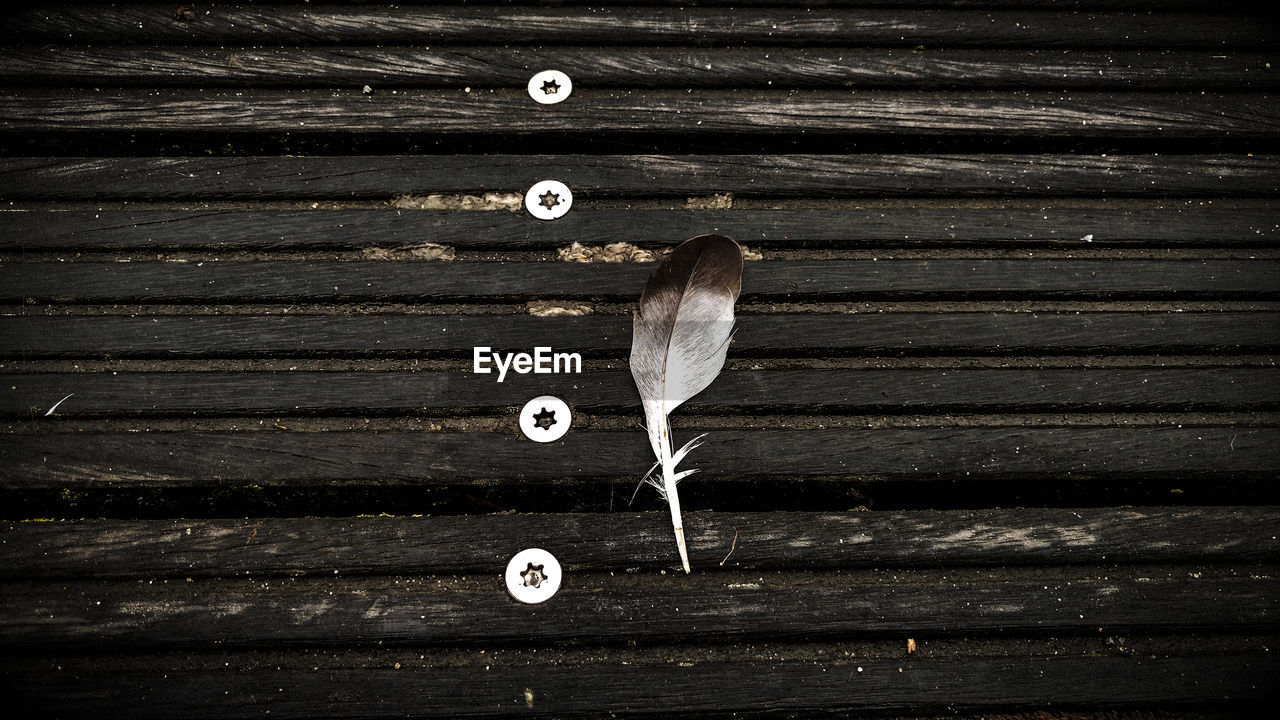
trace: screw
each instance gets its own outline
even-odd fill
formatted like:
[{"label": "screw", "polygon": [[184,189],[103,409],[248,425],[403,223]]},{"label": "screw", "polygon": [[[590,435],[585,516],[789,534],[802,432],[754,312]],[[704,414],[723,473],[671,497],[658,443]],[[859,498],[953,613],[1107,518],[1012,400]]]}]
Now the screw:
[{"label": "screw", "polygon": [[547,70],[536,73],[528,82],[528,93],[535,101],[541,104],[553,104],[561,102],[566,99],[572,92],[572,80],[564,73],[557,70]]},{"label": "screw", "polygon": [[544,180],[536,183],[525,193],[525,207],[534,217],[544,220],[555,220],[565,215],[572,206],[573,198],[572,194],[568,187],[559,181],[551,180]]},{"label": "screw", "polygon": [[513,556],[507,565],[504,578],[508,591],[515,599],[528,604],[541,603],[553,596],[559,589],[563,575],[561,567],[556,558],[547,551],[537,548],[530,548],[522,551]]},{"label": "screw", "polygon": [[559,439],[567,433],[572,421],[571,411],[565,402],[553,396],[540,396],[529,401],[522,409],[519,420],[520,429],[527,437],[538,442],[551,442]]}]

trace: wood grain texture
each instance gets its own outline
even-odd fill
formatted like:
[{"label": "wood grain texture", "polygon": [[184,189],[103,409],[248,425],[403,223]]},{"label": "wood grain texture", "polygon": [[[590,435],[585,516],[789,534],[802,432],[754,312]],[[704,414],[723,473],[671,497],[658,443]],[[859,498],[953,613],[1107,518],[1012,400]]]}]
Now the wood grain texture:
[{"label": "wood grain texture", "polygon": [[[493,482],[596,483],[624,480],[633,484],[652,463],[643,432],[570,432],[565,439],[544,445],[523,438],[512,416],[509,433],[320,432],[88,432],[0,435],[0,490],[235,486],[292,487],[371,485],[451,486]],[[1050,482],[1106,476],[1110,481],[1273,481],[1280,469],[1280,427],[1051,426],[785,430],[716,430],[691,458],[701,468],[700,483],[843,477],[875,482],[941,479],[960,481],[995,480]],[[677,438],[692,438],[697,430],[675,420]]]},{"label": "wood grain texture", "polygon": [[544,156],[496,155],[284,157],[0,158],[0,198],[54,200],[95,199],[145,200],[178,199],[303,199],[390,198],[396,194],[520,192],[546,177],[560,178],[577,194],[631,197],[688,197],[730,192],[746,196],[824,197],[895,196],[1024,196],[1269,197],[1280,194],[1280,157],[1224,155],[929,155],[875,154],[843,155],[653,155],[566,155]]},{"label": "wood grain texture", "polygon": [[[90,520],[67,522],[0,522],[0,577],[10,580],[107,578],[220,577],[233,572],[257,577],[283,575],[478,573],[502,567],[523,538],[538,537],[569,572],[605,571],[638,565],[664,567],[672,560],[670,543],[654,513],[542,514],[409,517]],[[1118,563],[1239,563],[1280,561],[1280,508],[1264,507],[1129,508],[1073,508],[823,513],[688,513],[686,532],[697,559],[708,568],[786,570],[991,566],[996,567]]]},{"label": "wood grain texture", "polygon": [[80,85],[166,87],[373,87],[377,93],[392,88],[456,87],[463,88],[523,87],[540,68],[557,68],[571,77],[576,88],[815,88],[834,87],[928,89],[1121,89],[1128,90],[1195,89],[1273,89],[1280,85],[1280,74],[1269,71],[1270,54],[1214,51],[941,50],[842,48],[660,48],[452,47],[429,49],[418,47],[73,47],[48,45],[0,47],[0,81],[8,85],[57,86],[74,77]]},{"label": "wood grain texture", "polygon": [[[475,262],[410,263],[343,261],[213,261],[205,262],[12,262],[0,264],[0,302],[216,302],[343,301],[422,302],[474,299],[610,298],[633,302],[654,267],[653,263]],[[767,299],[816,300],[820,299],[941,298],[1268,298],[1280,293],[1280,261],[1271,260],[975,259],[882,259],[747,263],[743,272],[743,301]]]},{"label": "wood grain texture", "polygon": [[[0,136],[9,153],[131,155],[135,157],[0,157],[0,264],[0,366],[0,490],[0,679],[19,715],[71,717],[658,717],[891,716],[1196,713],[1263,716],[1274,700],[1280,615],[1280,407],[1276,199],[1280,194],[1280,78],[1270,66],[1280,26],[1240,0],[743,0],[430,3],[193,5],[89,3],[12,10],[0,22]],[[837,248],[750,263],[733,367],[674,420],[679,440],[709,430],[685,497],[694,575],[677,574],[662,512],[615,512],[652,460],[625,365],[633,303],[649,266],[532,262],[573,241],[662,247],[710,231],[765,249]],[[544,177],[566,181],[579,203],[563,221],[540,224],[522,213],[394,210],[396,195],[520,193]],[[582,352],[591,369],[581,375],[479,375],[461,371],[476,345]],[[535,544],[553,550],[567,569],[563,590],[545,606],[523,606],[507,596],[499,574],[514,551]],[[567,399],[580,421],[560,442],[538,445],[518,433],[516,407],[544,392]],[[355,261],[361,250],[426,243],[456,246],[461,262]],[[544,66],[569,71],[578,87],[565,104],[535,107],[522,88]],[[514,314],[529,299],[601,300],[592,316],[545,318]],[[735,210],[675,210],[688,198],[733,193]],[[121,518],[18,523],[48,516]],[[839,512],[859,506],[937,509]]]},{"label": "wood grain texture", "polygon": [[1103,655],[984,657],[939,660],[863,659],[799,662],[708,661],[687,666],[614,662],[556,667],[505,665],[452,668],[426,667],[406,661],[404,669],[394,669],[392,660],[373,666],[315,669],[311,666],[237,662],[219,671],[190,668],[190,662],[172,661],[152,670],[120,669],[107,659],[75,664],[76,672],[58,672],[54,663],[42,667],[21,666],[7,675],[23,691],[14,702],[16,708],[77,717],[201,718],[318,717],[338,709],[358,717],[508,717],[516,713],[545,717],[586,716],[605,710],[630,717],[738,711],[748,718],[762,709],[795,708],[808,713],[824,711],[903,712],[1008,709],[1017,711],[1039,705],[1147,709],[1153,706],[1192,709],[1214,703],[1217,708],[1253,715],[1272,699],[1271,681],[1280,671],[1280,663],[1260,650],[1219,655],[1150,657]]},{"label": "wood grain texture", "polygon": [[[630,350],[632,320],[624,315],[547,318],[526,316],[338,315],[47,316],[0,316],[0,357],[164,357],[447,356],[471,358],[474,346],[493,346],[500,340],[512,348],[555,347],[600,357],[620,357]],[[905,312],[837,315],[739,315],[733,357],[759,355],[864,354],[868,355],[1162,353],[1250,353],[1280,349],[1274,312],[1008,312]]]},{"label": "wood grain texture", "polygon": [[[928,0],[927,4],[919,0],[646,0],[644,6],[713,7],[745,7],[762,6],[776,8],[798,7],[805,8],[899,8],[919,9],[923,5],[936,8],[961,8],[985,10],[1003,9],[1085,11],[1127,10],[1132,11],[1172,10],[1189,12],[1249,14],[1256,7],[1250,0],[1100,0]],[[471,4],[520,6],[537,5],[552,5],[556,8],[632,6],[636,5],[635,0],[562,0],[553,4],[536,0],[485,0]],[[155,3],[121,3],[108,0],[85,0],[79,5],[154,5]],[[405,0],[396,6],[437,6],[443,4],[438,0]],[[331,6],[343,3],[327,3]]]},{"label": "wood grain texture", "polygon": [[330,6],[288,7],[221,6],[207,9],[189,23],[173,19],[174,9],[165,5],[135,5],[114,7],[74,6],[23,9],[12,13],[0,30],[0,36],[11,42],[262,44],[402,44],[406,43],[555,44],[818,44],[837,45],[1063,47],[1183,47],[1220,48],[1270,45],[1277,35],[1269,24],[1245,22],[1239,16],[1171,13],[1057,12],[884,9],[687,8],[605,7],[584,14],[571,7],[403,6],[392,13],[380,8]]},{"label": "wood grain texture", "polygon": [[523,134],[586,133],[678,133],[681,137],[717,135],[772,135],[786,133],[852,134],[862,136],[976,136],[1185,140],[1216,140],[1226,136],[1262,139],[1280,136],[1280,108],[1266,96],[1199,92],[1183,93],[1027,92],[759,90],[630,91],[580,90],[552,109],[535,105],[523,89],[467,93],[461,90],[403,90],[397,93],[363,94],[361,90],[49,89],[0,90],[0,131],[253,132],[432,133],[446,135],[476,132]]},{"label": "wood grain texture", "polygon": [[[562,375],[507,373],[501,384],[490,360],[487,375],[468,372],[204,372],[56,374],[0,374],[0,416],[30,418],[32,406],[46,407],[70,393],[74,396],[58,406],[57,415],[64,418],[131,415],[197,417],[201,416],[307,414],[374,416],[428,412],[453,414],[506,409],[540,393],[572,399],[575,413],[635,412],[639,400],[628,372],[600,371]],[[708,390],[682,405],[690,411],[743,413],[779,411],[889,413],[907,412],[1180,411],[1260,411],[1280,408],[1280,370],[1269,368],[1209,368],[1188,369],[1148,368],[876,370],[784,370],[723,372]]]},{"label": "wood grain texture", "polygon": [[397,578],[335,577],[264,582],[259,579],[204,580],[200,582],[68,581],[53,583],[8,583],[0,602],[0,639],[10,651],[161,650],[228,648],[386,645],[528,644],[567,643],[751,641],[767,626],[771,642],[900,636],[906,631],[933,638],[1000,632],[1009,634],[1097,632],[1098,626],[1114,633],[1169,631],[1176,628],[1274,630],[1280,602],[1280,580],[1260,577],[1215,578],[1157,577],[1143,568],[1082,572],[1057,578],[996,582],[958,569],[917,579],[883,571],[779,579],[711,574],[659,586],[654,576],[568,574],[547,612],[534,612],[510,598],[499,576],[506,563],[496,563],[470,583],[419,575]]},{"label": "wood grain texture", "polygon": [[[928,0],[927,6],[941,8],[1016,9],[1105,10],[1177,10],[1193,12],[1226,12],[1247,14],[1256,8],[1250,0],[1118,0]],[[734,7],[762,6],[777,7],[832,7],[890,8],[899,7],[917,8],[924,4],[919,0],[649,0],[646,5],[660,6],[671,5],[699,7],[729,6]],[[584,5],[598,6],[633,5],[635,0],[573,0],[562,3],[567,6]],[[437,4],[439,0],[411,0],[408,4]],[[520,4],[528,0],[492,0],[497,4],[509,3]]]},{"label": "wood grain texture", "polygon": [[0,212],[0,249],[37,251],[66,250],[191,249],[279,251],[386,248],[432,242],[464,250],[568,247],[572,242],[593,245],[622,241],[646,247],[671,246],[696,235],[714,231],[755,247],[790,248],[813,246],[847,248],[933,246],[962,247],[1122,247],[1151,245],[1164,247],[1275,246],[1280,234],[1280,208],[1271,200],[1220,200],[1212,201],[1097,201],[1076,207],[1044,200],[999,203],[977,208],[941,201],[872,206],[854,210],[594,210],[579,208],[553,223],[540,222],[523,213],[493,212],[366,210],[306,211],[270,210],[196,210]]}]

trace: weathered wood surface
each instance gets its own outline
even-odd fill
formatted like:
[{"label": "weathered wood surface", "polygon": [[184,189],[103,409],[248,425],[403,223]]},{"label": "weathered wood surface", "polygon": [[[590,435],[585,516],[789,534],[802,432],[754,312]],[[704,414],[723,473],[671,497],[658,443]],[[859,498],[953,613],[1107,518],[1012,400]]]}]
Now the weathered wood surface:
[{"label": "weathered wood surface", "polygon": [[1179,567],[1165,577],[1145,567],[1083,571],[992,581],[981,571],[871,571],[762,577],[745,573],[717,573],[658,584],[654,573],[573,574],[545,612],[534,612],[509,598],[500,576],[505,564],[497,564],[468,580],[417,575],[394,578],[237,579],[151,582],[109,581],[13,582],[0,598],[0,640],[10,651],[111,650],[340,646],[377,642],[393,645],[485,645],[635,641],[685,643],[752,639],[765,627],[771,642],[841,638],[901,637],[904,629],[932,638],[1003,632],[1159,632],[1191,626],[1218,631],[1244,627],[1256,632],[1280,628],[1280,580],[1248,575],[1268,573],[1268,569],[1222,567],[1209,577],[1187,578],[1196,572]]},{"label": "weathered wood surface", "polygon": [[[909,0],[716,0],[539,4],[501,0],[479,4],[190,6],[91,4],[20,8],[0,20],[0,142],[12,156],[0,160],[0,386],[0,671],[11,706],[36,717],[671,716],[1080,714],[1101,719],[1123,711],[1263,715],[1274,702],[1280,613],[1280,384],[1275,378],[1280,119],[1270,58],[1280,27],[1236,0],[938,0],[922,10]],[[677,573],[668,516],[651,490],[620,513],[651,457],[625,366],[632,304],[649,266],[554,263],[554,248],[625,240],[654,250],[702,232],[722,232],[766,253],[749,275],[730,369],[673,419],[678,440],[712,433],[689,461],[702,471],[682,490],[695,575]],[[400,210],[416,204],[461,207],[457,194],[517,196],[545,177],[566,181],[578,200],[567,218],[543,224],[522,213]],[[500,572],[513,552],[534,545],[552,549],[568,569],[562,591],[546,605],[521,606],[504,592]],[[582,352],[583,375],[471,375],[475,345]],[[577,414],[566,438],[543,446],[518,433],[516,407],[544,392],[565,398]],[[578,84],[568,103],[535,107],[522,89],[530,73],[554,65]],[[524,301],[595,300],[587,317],[533,318]],[[456,247],[456,262],[409,262],[398,252],[426,241]]]},{"label": "weathered wood surface", "polygon": [[[0,315],[0,356],[14,358],[61,357],[161,357],[450,356],[471,358],[474,346],[491,346],[500,338],[511,348],[555,347],[605,357],[621,357],[631,348],[630,316],[541,317],[465,315],[357,314],[281,315]],[[733,349],[735,356],[870,355],[1160,353],[1247,353],[1280,350],[1274,312],[908,312],[849,314],[739,315]]]},{"label": "weathered wood surface", "polygon": [[[573,298],[634,299],[655,265],[648,263],[483,262],[434,262],[430,263],[281,261],[214,261],[206,262],[11,262],[0,264],[0,302],[129,302],[412,301]],[[1170,260],[1086,259],[976,259],[878,259],[746,263],[743,272],[743,301],[767,299],[1008,298],[1267,298],[1280,293],[1280,263],[1275,260],[1212,260],[1184,258]]]},{"label": "weathered wood surface", "polygon": [[156,668],[126,670],[94,658],[72,663],[65,656],[38,666],[18,665],[6,675],[30,695],[19,694],[14,706],[35,712],[82,717],[195,718],[311,718],[336,712],[357,717],[508,717],[516,713],[547,717],[591,716],[603,710],[633,716],[682,714],[754,713],[783,707],[807,712],[892,710],[953,712],[1041,706],[1099,707],[1146,710],[1152,707],[1194,709],[1213,703],[1216,708],[1256,715],[1273,701],[1272,684],[1280,663],[1252,644],[1249,650],[1207,655],[1122,656],[1097,653],[936,659],[830,658],[790,662],[782,658],[754,662],[728,658],[689,663],[569,661],[557,668],[499,663],[458,668],[424,666],[421,653],[400,653],[366,665],[319,668],[310,658],[298,664],[235,659],[216,669],[187,660],[169,660]]},{"label": "weathered wood surface", "polygon": [[[44,488],[71,489],[249,485],[275,487],[366,485],[457,485],[496,480],[587,483],[634,482],[652,463],[652,452],[642,432],[571,431],[567,438],[545,446],[522,437],[512,416],[508,433],[412,432],[83,432],[0,435],[0,489],[13,490]],[[864,481],[899,481],[916,479],[1049,481],[1106,476],[1109,480],[1274,481],[1280,464],[1280,428],[1240,426],[1069,426],[766,430],[714,430],[713,441],[698,449],[697,464],[715,470],[698,476],[700,485],[750,480],[856,477]],[[697,426],[677,428],[692,439]]]},{"label": "weathered wood surface", "polygon": [[190,22],[178,21],[169,5],[69,6],[17,9],[0,28],[0,37],[10,42],[264,44],[391,44],[420,43],[507,44],[761,44],[1031,47],[1164,47],[1223,48],[1271,45],[1278,35],[1270,24],[1244,22],[1232,15],[1129,12],[979,11],[943,9],[812,9],[604,7],[583,14],[571,6],[566,8],[459,6],[401,6],[394,13],[382,8],[339,6],[295,7],[220,6],[203,10]]},{"label": "weathered wood surface", "polygon": [[[57,406],[58,417],[308,414],[376,416],[437,412],[495,411],[521,404],[518,399],[543,393],[571,399],[576,412],[635,412],[639,404],[630,373],[614,371],[561,375],[507,373],[501,384],[489,361],[490,374],[469,372],[147,372],[6,374],[0,390],[0,416],[31,417],[31,407],[49,406],[60,397],[74,396]],[[689,411],[754,412],[781,411],[895,413],[915,412],[1170,411],[1255,411],[1280,409],[1280,370],[1273,368],[1156,368],[1066,368],[803,370],[725,371],[707,391],[681,405]]]},{"label": "weathered wood surface", "polygon": [[536,221],[522,212],[464,212],[444,210],[250,210],[44,211],[0,212],[0,250],[41,250],[190,249],[280,251],[386,248],[432,242],[458,248],[515,250],[627,242],[646,247],[672,246],[700,233],[717,232],[754,247],[789,248],[815,246],[846,248],[926,246],[1007,248],[1044,246],[1071,249],[1138,246],[1183,247],[1277,246],[1280,209],[1272,200],[1116,200],[1073,203],[1056,200],[1001,202],[975,208],[943,201],[872,202],[852,210],[598,210],[579,208],[553,223]]},{"label": "weathered wood surface", "polygon": [[1219,140],[1225,137],[1273,139],[1280,134],[1280,109],[1268,96],[1211,92],[1112,93],[1091,91],[1062,92],[833,90],[579,90],[554,109],[535,108],[523,88],[473,92],[425,89],[365,94],[358,88],[334,90],[77,89],[30,89],[0,91],[0,131],[249,132],[474,133],[478,127],[495,134],[600,133],[676,133],[683,137],[721,134],[754,135],[801,133],[928,137],[967,136],[1090,138],[1104,136],[1113,140]]},{"label": "weathered wood surface", "polygon": [[817,48],[648,48],[466,47],[462,48],[382,47],[89,47],[45,45],[0,47],[0,81],[8,85],[60,85],[69,77],[93,86],[202,87],[374,87],[377,93],[392,88],[470,87],[476,89],[523,87],[540,68],[557,68],[572,77],[576,88],[659,88],[663,87],[800,88],[843,87],[875,88],[1088,89],[1273,89],[1280,85],[1280,74],[1270,71],[1271,55],[1242,52],[1162,50],[1128,51],[915,49]]},{"label": "weathered wood surface", "polygon": [[[1077,11],[1090,10],[1170,10],[1215,13],[1249,13],[1257,9],[1251,0],[1144,0],[928,0],[927,6],[942,8],[1009,9],[1053,9]],[[653,6],[710,7],[724,6],[737,7],[765,6],[774,7],[837,8],[842,7],[887,8],[902,7],[917,8],[924,4],[919,0],[651,0],[644,4]],[[591,6],[633,5],[635,0],[592,0]],[[440,0],[411,0],[408,4],[438,4]],[[522,4],[528,0],[495,0],[500,3]]]},{"label": "weathered wood surface", "polygon": [[[107,578],[168,578],[285,575],[488,573],[503,565],[525,538],[542,538],[568,571],[608,571],[627,566],[665,567],[671,562],[670,543],[658,513],[504,514],[427,517],[282,518],[0,522],[0,576],[8,580]],[[861,568],[1017,567],[1115,563],[1247,563],[1280,561],[1280,508],[1244,507],[1024,508],[1013,510],[972,510],[824,513],[689,513],[686,530],[694,554],[713,568],[775,570],[849,570]]]},{"label": "weathered wood surface", "polygon": [[0,158],[0,198],[55,200],[92,199],[144,200],[293,199],[389,198],[399,194],[495,192],[523,192],[535,182],[550,177],[561,179],[577,194],[634,197],[688,197],[730,192],[747,196],[823,197],[944,196],[1042,196],[1251,197],[1280,195],[1280,156],[1198,155],[943,154],[773,155],[650,155],[494,155],[243,157]]},{"label": "weathered wood surface", "polygon": [[[900,8],[919,9],[924,3],[930,7],[987,10],[1005,9],[1083,11],[1144,11],[1158,10],[1220,14],[1227,13],[1249,13],[1257,9],[1251,0],[1098,0],[928,0],[927,4],[918,0],[646,0],[643,6],[662,7],[670,6],[687,7],[754,7],[761,6],[775,8],[799,7],[804,8]],[[635,6],[635,0],[597,0],[587,3],[577,0],[570,2],[550,3],[537,0],[485,0],[481,5],[549,5],[556,7],[589,5],[595,7]],[[408,0],[396,6],[438,6],[444,4],[437,0]],[[86,0],[80,5],[121,5],[111,0]],[[334,2],[327,5],[356,4]],[[129,3],[136,7],[144,3]]]}]

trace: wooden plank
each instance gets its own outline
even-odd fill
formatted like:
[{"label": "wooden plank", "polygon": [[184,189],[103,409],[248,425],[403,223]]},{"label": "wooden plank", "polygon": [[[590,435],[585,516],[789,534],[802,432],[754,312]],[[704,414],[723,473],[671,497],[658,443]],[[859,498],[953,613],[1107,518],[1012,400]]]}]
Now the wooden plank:
[{"label": "wooden plank", "polygon": [[565,574],[565,584],[543,614],[512,600],[499,577],[505,563],[496,563],[474,581],[416,575],[396,578],[345,576],[265,582],[256,578],[167,582],[110,581],[8,582],[0,599],[0,639],[10,651],[161,650],[227,648],[345,646],[376,639],[392,645],[514,644],[570,643],[751,641],[766,626],[772,643],[816,638],[901,636],[905,629],[933,639],[999,632],[1011,634],[1096,633],[1099,626],[1112,633],[1277,628],[1280,580],[1262,577],[1185,577],[1159,577],[1144,566],[1034,578],[990,580],[988,572],[867,571],[781,578],[715,573],[677,579],[651,574]]},{"label": "wooden plank", "polygon": [[[374,485],[383,487],[537,482],[590,484],[617,481],[635,482],[654,461],[643,432],[572,431],[562,440],[546,445],[525,440],[512,421],[508,433],[347,432],[87,432],[0,435],[0,488],[7,490],[233,486],[290,487]],[[1052,481],[1106,477],[1112,481],[1273,481],[1280,471],[1280,427],[1102,426],[950,427],[882,429],[715,430],[692,457],[700,468],[699,483],[843,477],[875,482],[938,479],[968,482],[983,480]],[[675,422],[678,438],[692,439],[698,429]]]},{"label": "wooden plank", "polygon": [[557,68],[572,77],[576,88],[659,88],[663,87],[794,88],[853,87],[865,88],[1096,89],[1158,90],[1163,89],[1266,89],[1280,86],[1278,76],[1268,70],[1271,55],[1214,51],[941,50],[845,48],[648,48],[468,47],[464,48],[380,47],[74,47],[45,45],[0,47],[0,81],[7,85],[61,85],[73,77],[79,85],[169,87],[361,87],[369,83],[379,93],[391,88],[456,87],[524,87],[532,74],[545,67]]},{"label": "wooden plank", "polygon": [[[647,0],[646,5],[709,6],[830,7],[877,7],[881,8],[902,7],[917,8],[923,4],[933,7],[997,9],[1055,9],[1080,11],[1085,10],[1177,10],[1197,12],[1223,12],[1246,13],[1256,10],[1255,4],[1249,0],[1129,0],[930,0],[926,3],[916,0],[692,0]],[[590,4],[594,6],[634,5],[636,0],[591,0]],[[411,0],[410,4],[435,4],[439,0]],[[524,0],[496,0],[500,3],[520,3]]]},{"label": "wooden plank", "polygon": [[494,212],[362,210],[307,211],[271,210],[193,210],[0,212],[0,250],[203,249],[277,251],[397,247],[430,241],[463,249],[513,249],[565,247],[574,242],[592,245],[621,241],[646,246],[670,246],[707,231],[724,234],[755,247],[835,246],[844,248],[927,245],[1000,247],[1019,246],[1106,247],[1140,245],[1179,246],[1272,246],[1280,235],[1280,207],[1270,200],[1218,201],[1101,201],[1083,206],[1035,202],[975,208],[921,201],[848,210],[576,210],[555,222],[539,222],[522,213]]},{"label": "wooden plank", "polygon": [[[676,5],[682,7],[698,6],[713,7],[721,6],[740,7],[748,6],[826,8],[850,7],[869,8],[893,8],[897,7],[918,8],[922,5],[940,8],[1021,9],[1052,9],[1076,11],[1093,10],[1097,11],[1118,10],[1166,11],[1177,10],[1192,12],[1257,14],[1256,4],[1250,0],[1125,0],[929,0],[925,2],[916,0],[646,0],[645,5],[658,6]],[[635,0],[574,0],[563,4],[570,5],[588,4],[592,6],[636,5]],[[406,5],[426,5],[439,4],[439,0],[409,0]],[[494,4],[524,4],[527,0],[494,0]],[[106,5],[110,0],[91,0]]]},{"label": "wooden plank", "polygon": [[[58,405],[57,415],[65,418],[126,415],[181,416],[312,414],[373,416],[438,412],[456,413],[507,409],[541,393],[570,399],[576,413],[635,412],[639,402],[630,373],[613,371],[560,375],[507,373],[500,384],[492,361],[487,361],[488,374],[463,372],[147,372],[7,374],[0,376],[0,417],[31,417],[31,407],[47,407],[67,394],[74,397]],[[1280,370],[1269,368],[1208,368],[906,369],[726,371],[705,392],[681,406],[692,412],[912,412],[1171,411],[1280,410]]]},{"label": "wooden plank", "polygon": [[707,89],[635,91],[581,90],[551,111],[540,110],[523,89],[480,92],[430,89],[364,94],[360,88],[335,90],[73,89],[29,89],[0,91],[0,131],[215,132],[336,132],[461,134],[483,129],[489,133],[513,134],[598,133],[679,133],[682,137],[727,134],[761,135],[794,132],[916,137],[979,136],[1178,140],[1236,138],[1274,138],[1280,131],[1280,109],[1264,95],[1193,93],[1026,92],[769,90],[729,91]]},{"label": "wooden plank", "polygon": [[[468,299],[612,298],[632,302],[655,265],[649,263],[480,262],[242,261],[199,262],[12,262],[0,264],[0,302],[224,302],[335,301],[428,302]],[[1266,298],[1280,293],[1280,262],[1268,259],[1230,260],[1180,259],[1169,260],[1091,259],[878,259],[747,263],[743,271],[743,300],[775,299],[986,298]]]},{"label": "wooden plank", "polygon": [[[897,7],[918,8],[922,5],[940,8],[1017,9],[1052,9],[1076,11],[1153,10],[1176,10],[1192,12],[1217,13],[1258,14],[1256,4],[1251,0],[1125,0],[929,0],[925,2],[916,0],[646,0],[645,5],[657,6],[704,7],[728,6],[733,7],[763,6],[772,7],[838,8],[843,7],[874,8],[893,8]],[[574,0],[564,5],[618,6],[636,5],[635,0]],[[410,0],[403,5],[428,5],[439,4],[439,0]],[[528,0],[494,0],[494,4],[525,4]],[[91,0],[106,5],[110,0]]]},{"label": "wooden plank", "polygon": [[392,14],[380,8],[320,6],[288,7],[221,6],[200,13],[190,23],[173,19],[173,8],[163,5],[67,6],[17,9],[0,28],[0,37],[12,42],[262,44],[436,44],[440,43],[609,45],[624,44],[822,44],[835,45],[1065,47],[1185,47],[1218,48],[1265,45],[1275,42],[1275,30],[1264,23],[1251,23],[1231,15],[1164,13],[933,10],[820,8],[807,12],[799,9],[606,7],[585,15],[570,7],[404,6]]},{"label": "wooden plank", "polygon": [[[108,578],[224,577],[229,568],[246,575],[418,574],[487,572],[506,563],[514,549],[533,536],[570,571],[609,571],[625,566],[664,566],[672,560],[670,539],[658,532],[659,514],[634,513],[485,515],[418,517],[187,519],[165,520],[87,520],[67,522],[0,522],[0,578],[12,580]],[[1023,509],[823,513],[689,513],[685,519],[689,544],[698,567],[773,570],[847,570],[859,568],[1052,565],[1101,563],[1235,563],[1280,561],[1280,507],[1027,508]]]},{"label": "wooden plank", "polygon": [[1193,196],[1274,196],[1280,193],[1280,156],[1198,155],[942,155],[867,154],[861,155],[494,155],[278,157],[0,158],[0,199],[71,199],[167,200],[389,198],[397,194],[519,192],[546,177],[560,178],[577,194],[627,197],[688,197],[730,192],[744,196],[824,197],[895,196],[1143,196],[1163,198]]},{"label": "wooden plank", "polygon": [[[75,672],[58,671],[65,658],[37,667],[21,666],[7,674],[13,684],[26,689],[16,697],[16,708],[62,716],[215,719],[260,717],[311,718],[343,715],[365,717],[508,717],[516,713],[538,716],[591,716],[603,710],[629,716],[668,715],[707,717],[734,710],[750,718],[763,707],[775,711],[794,709],[805,714],[833,711],[919,712],[1038,707],[1105,707],[1111,715],[1115,708],[1214,708],[1254,715],[1272,701],[1271,682],[1280,671],[1280,661],[1260,651],[1194,656],[1081,655],[902,660],[881,658],[795,662],[712,660],[684,665],[609,661],[533,667],[502,663],[460,668],[425,667],[405,653],[372,666],[334,668],[251,661],[218,670],[190,669],[194,660],[169,660],[158,668],[121,670],[116,656],[70,665]],[[403,670],[391,666],[404,660]]]},{"label": "wooden plank", "polygon": [[[1247,14],[1256,9],[1252,0],[1120,0],[931,0],[925,4],[919,0],[646,0],[645,6],[714,7],[748,7],[752,6],[822,8],[891,8],[902,7],[917,9],[923,4],[939,8],[970,8],[988,10],[1006,9],[1039,10],[1053,9],[1069,11],[1101,11],[1128,10],[1133,11],[1174,10],[1190,12]],[[589,5],[594,7],[635,6],[636,0],[567,0],[560,5],[574,6]],[[405,0],[396,6],[440,5],[440,0]],[[529,5],[528,0],[489,0],[488,5]],[[122,5],[114,0],[83,0],[79,5]],[[138,6],[137,2],[127,4]]]},{"label": "wooden plank", "polygon": [[[620,357],[630,350],[631,318],[624,316],[571,317],[407,315],[393,313],[360,315],[176,315],[0,316],[0,357],[261,357],[439,355],[471,358],[474,346],[495,346],[499,341],[512,348],[544,346],[584,353],[584,357]],[[942,354],[1243,353],[1280,349],[1274,312],[897,312],[858,314],[740,315],[733,348],[734,356],[823,354],[916,355]]]}]

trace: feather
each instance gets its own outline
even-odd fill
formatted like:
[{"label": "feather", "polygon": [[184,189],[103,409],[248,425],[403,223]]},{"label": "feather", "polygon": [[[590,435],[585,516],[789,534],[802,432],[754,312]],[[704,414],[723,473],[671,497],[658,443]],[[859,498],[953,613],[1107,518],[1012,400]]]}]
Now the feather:
[{"label": "feather", "polygon": [[674,409],[709,386],[722,369],[733,330],[735,302],[741,290],[742,250],[735,241],[719,235],[704,235],[682,242],[649,277],[634,318],[630,367],[641,398],[648,435],[657,461],[645,477],[669,503],[677,543],[684,571],[690,572],[676,483],[697,470],[676,471],[677,464],[699,445],[703,436],[698,436],[673,453],[672,433],[668,416]]}]

